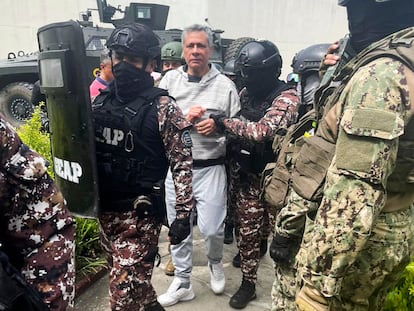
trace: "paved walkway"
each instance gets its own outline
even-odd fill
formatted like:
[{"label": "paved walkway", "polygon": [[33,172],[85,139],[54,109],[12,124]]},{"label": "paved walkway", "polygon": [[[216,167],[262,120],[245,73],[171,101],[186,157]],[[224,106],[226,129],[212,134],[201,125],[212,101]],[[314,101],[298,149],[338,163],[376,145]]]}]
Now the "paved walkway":
[{"label": "paved walkway", "polygon": [[[228,310],[234,310],[229,305],[229,299],[237,290],[241,283],[241,273],[239,268],[234,268],[231,263],[232,259],[237,251],[235,243],[224,246],[224,256],[223,261],[226,278],[226,286],[224,294],[220,295],[216,295],[211,291],[209,282],[210,278],[204,249],[204,245],[197,228],[195,226],[192,283],[196,296],[194,300],[187,302],[182,302],[174,306],[165,309],[169,311],[192,311],[213,310],[217,311]],[[253,301],[243,310],[249,311],[270,310],[270,294],[274,276],[273,264],[271,259],[268,254],[261,260],[258,275],[258,282],[256,286],[257,299]],[[106,275],[93,285],[75,301],[75,311],[109,311],[108,282],[108,276]],[[161,233],[159,246],[162,259],[160,266],[155,268],[152,279],[154,287],[159,295],[165,292],[173,278],[165,275],[163,270],[168,259],[167,244],[167,230],[164,228]]]}]

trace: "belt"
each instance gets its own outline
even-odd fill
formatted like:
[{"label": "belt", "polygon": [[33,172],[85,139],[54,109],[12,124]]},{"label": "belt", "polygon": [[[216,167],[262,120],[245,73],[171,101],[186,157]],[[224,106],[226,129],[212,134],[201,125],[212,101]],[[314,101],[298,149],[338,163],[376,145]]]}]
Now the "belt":
[{"label": "belt", "polygon": [[218,165],[223,165],[225,162],[225,157],[221,157],[216,159],[198,160],[193,160],[193,168],[201,168]]}]

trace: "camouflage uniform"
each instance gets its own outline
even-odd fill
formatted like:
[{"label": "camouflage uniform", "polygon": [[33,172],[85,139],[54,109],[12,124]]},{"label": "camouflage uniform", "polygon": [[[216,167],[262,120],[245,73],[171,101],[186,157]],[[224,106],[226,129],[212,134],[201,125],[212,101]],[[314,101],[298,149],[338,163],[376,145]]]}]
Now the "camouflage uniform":
[{"label": "camouflage uniform", "polygon": [[[107,254],[108,262],[111,268],[110,275],[110,301],[112,310],[121,310],[125,311],[132,310],[144,310],[145,306],[156,301],[156,293],[151,283],[151,279],[154,261],[158,251],[157,245],[161,227],[161,222],[154,217],[140,218],[134,210],[127,212],[105,212],[99,217],[101,228],[101,240],[103,247]],[[158,117],[159,129],[172,172],[176,188],[176,208],[178,212],[190,213],[193,202],[191,180],[192,157],[191,150],[183,136],[184,132],[192,125],[183,118],[181,111],[169,97],[163,96],[158,98]]]},{"label": "camouflage uniform", "polygon": [[20,270],[27,281],[40,293],[41,297],[51,310],[67,310],[73,306],[75,273],[74,256],[75,243],[74,243],[75,225],[61,193],[47,173],[45,160],[22,143],[16,133],[9,124],[0,117],[0,133],[1,149],[0,192],[1,210],[0,217],[2,228],[0,239],[5,251],[16,268]]},{"label": "camouflage uniform", "polygon": [[272,302],[271,311],[277,310],[296,311],[295,296],[297,291],[300,287],[300,282],[297,277],[297,270],[295,262],[295,258],[300,245],[300,239],[302,239],[303,231],[305,226],[306,216],[308,212],[314,211],[318,208],[317,202],[307,200],[298,195],[294,189],[290,187],[289,192],[288,200],[286,204],[277,214],[275,224],[275,233],[285,237],[292,238],[292,243],[293,249],[291,252],[291,258],[287,258],[288,264],[275,263],[275,278],[271,292]]},{"label": "camouflage uniform", "polygon": [[[335,156],[327,173],[323,199],[317,213],[312,231],[306,228],[309,233],[304,242],[298,256],[301,267],[300,273],[305,284],[314,288],[326,298],[329,305],[326,309],[339,310],[379,310],[385,298],[385,293],[395,282],[412,256],[411,242],[414,236],[412,225],[412,213],[410,207],[414,200],[412,179],[413,167],[412,162],[413,130],[412,114],[414,110],[413,93],[414,73],[400,62],[390,58],[382,57],[359,69],[347,85],[341,95],[336,110],[338,124]],[[312,246],[305,248],[306,243]]]},{"label": "camouflage uniform", "polygon": [[[241,260],[241,269],[245,280],[255,283],[256,282],[259,259],[259,248],[260,238],[262,237],[261,228],[266,225],[269,228],[273,228],[274,220],[274,212],[269,205],[258,199],[261,191],[260,182],[261,174],[249,174],[242,172],[240,174],[240,187],[237,196],[236,207],[236,211],[240,227],[240,238],[239,245]],[[282,128],[286,128],[291,124],[296,121],[297,116],[298,100],[296,92],[293,88],[283,92],[273,100],[272,104],[267,110],[264,116],[257,122],[251,122],[238,119],[224,119],[223,123],[227,132],[250,141],[259,142],[273,138],[277,131]],[[249,99],[241,93],[242,108],[243,106],[243,101]]]}]

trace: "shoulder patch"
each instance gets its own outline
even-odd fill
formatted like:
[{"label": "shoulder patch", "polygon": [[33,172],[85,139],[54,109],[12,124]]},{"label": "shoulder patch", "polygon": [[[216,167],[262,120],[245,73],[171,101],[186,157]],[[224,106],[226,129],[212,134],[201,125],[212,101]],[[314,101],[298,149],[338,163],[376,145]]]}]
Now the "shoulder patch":
[{"label": "shoulder patch", "polygon": [[181,139],[183,143],[186,147],[192,147],[192,141],[191,137],[190,132],[189,130],[185,130],[182,132]]}]

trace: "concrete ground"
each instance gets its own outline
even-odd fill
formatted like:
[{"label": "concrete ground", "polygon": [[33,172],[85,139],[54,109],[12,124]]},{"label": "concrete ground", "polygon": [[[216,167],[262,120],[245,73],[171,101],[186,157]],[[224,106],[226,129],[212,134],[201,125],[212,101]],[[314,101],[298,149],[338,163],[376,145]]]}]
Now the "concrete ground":
[{"label": "concrete ground", "polygon": [[[226,280],[226,286],[224,294],[220,295],[215,295],[210,288],[210,279],[203,241],[197,227],[195,227],[192,281],[193,288],[196,295],[194,300],[187,302],[181,302],[174,306],[166,308],[166,310],[173,311],[190,311],[213,310],[219,311],[224,310],[234,310],[229,305],[229,299],[237,290],[241,283],[241,274],[240,269],[232,266],[232,258],[236,255],[237,251],[235,242],[230,245],[224,245],[224,256],[223,261]],[[249,311],[269,310],[271,301],[270,293],[272,284],[274,279],[274,271],[272,261],[268,254],[261,260],[258,273],[258,281],[256,287],[257,298],[248,304],[244,310]],[[109,311],[108,280],[107,274],[95,283],[79,297],[75,300],[75,311]],[[166,291],[173,278],[165,275],[163,270],[168,260],[167,242],[166,238],[167,234],[167,229],[163,228],[161,233],[159,247],[162,260],[159,267],[155,267],[152,280],[155,289],[159,295]]]}]

